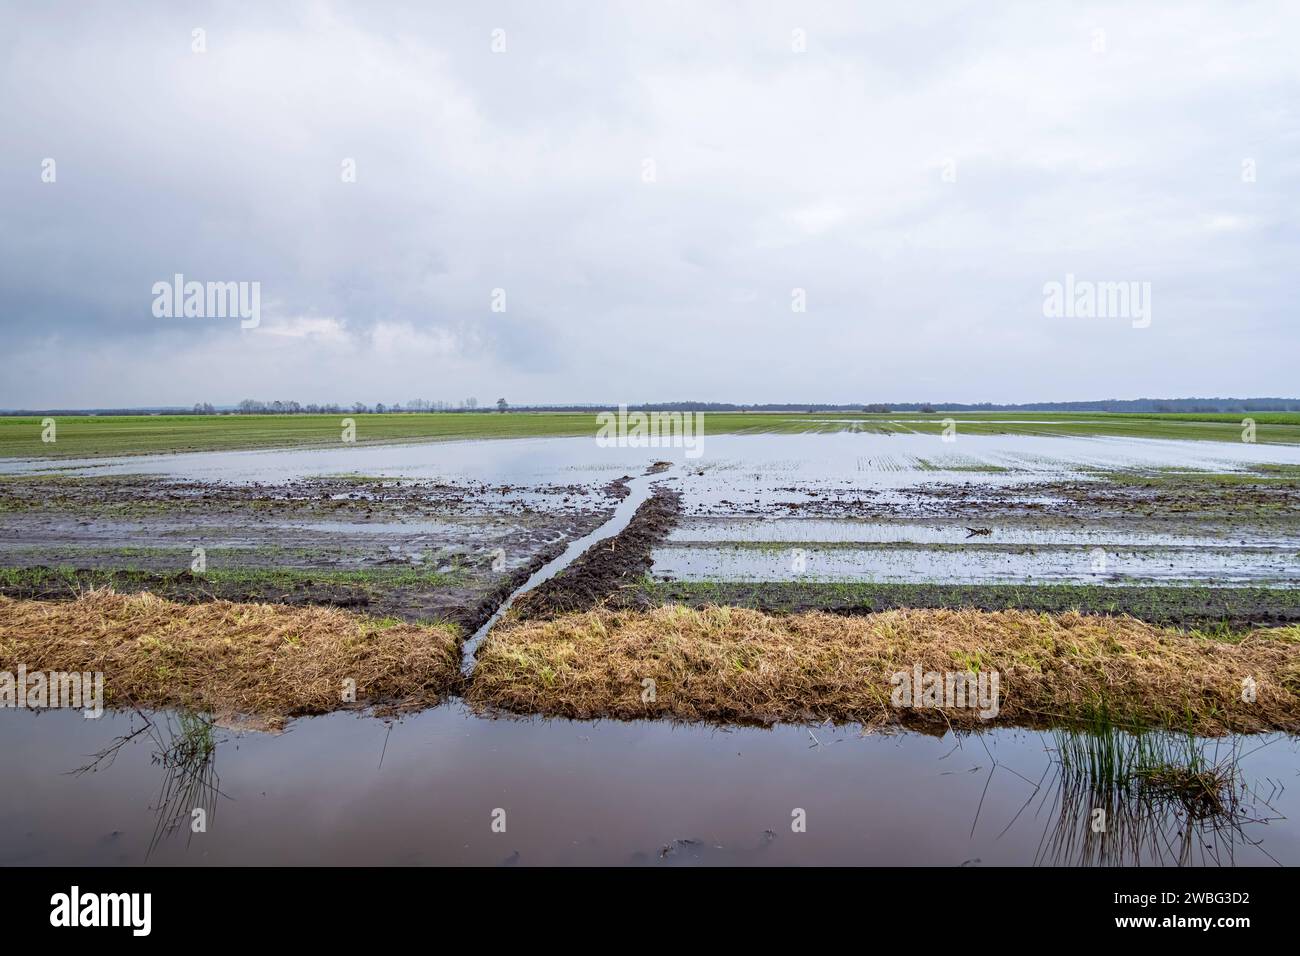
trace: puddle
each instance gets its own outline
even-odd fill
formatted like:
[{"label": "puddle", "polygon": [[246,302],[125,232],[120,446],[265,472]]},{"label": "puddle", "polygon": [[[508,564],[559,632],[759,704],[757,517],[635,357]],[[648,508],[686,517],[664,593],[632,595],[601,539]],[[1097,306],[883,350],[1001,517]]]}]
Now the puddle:
[{"label": "puddle", "polygon": [[[1131,548],[1107,547],[1099,557],[1092,547],[1033,547],[1014,552],[983,544],[941,549],[925,547],[827,547],[789,542],[777,547],[739,545],[660,547],[653,552],[655,576],[667,580],[736,582],[805,580],[816,581],[922,582],[956,584],[1028,582],[1098,584],[1139,584],[1144,583],[1300,587],[1300,556],[1292,549]],[[797,549],[802,559],[799,573],[794,572]]]},{"label": "puddle", "polygon": [[[881,544],[968,544],[972,538],[970,526],[958,524],[879,522],[850,519],[762,519],[692,518],[681,521],[667,538],[668,543],[679,547],[715,543],[764,542],[791,544],[842,543]],[[1227,544],[1243,545],[1266,544],[1271,547],[1300,549],[1300,536],[1243,534],[1226,541],[1220,536],[1146,532],[1139,535],[1129,531],[1103,527],[1069,528],[1017,527],[993,524],[989,536],[979,536],[980,543],[992,542],[1023,545],[1078,545],[1090,547],[1113,545],[1153,547],[1212,547]]]},{"label": "puddle", "polygon": [[[1300,865],[1300,788],[1293,787],[1297,741],[1279,736],[1241,740],[1240,775],[1247,792],[1234,825],[1186,825],[1173,809],[1112,802],[1108,834],[1091,833],[1095,794],[1081,794],[1058,772],[1051,734],[1003,730],[955,739],[912,734],[860,736],[855,728],[720,729],[653,723],[488,720],[450,704],[390,724],[345,713],[300,720],[279,736],[214,729],[212,759],[203,767],[160,759],[156,736],[140,732],[93,772],[70,774],[143,724],[135,714],[112,714],[90,721],[73,712],[0,711],[0,748],[9,758],[0,792],[0,865],[234,864],[687,865],[695,864],[850,865],[1082,865],[1115,862],[1200,865]],[[190,833],[191,804],[176,816],[176,792],[207,811],[207,832]],[[176,715],[154,715],[170,732],[178,730]],[[805,833],[791,830],[797,809],[806,819]],[[491,829],[496,811],[504,811],[505,833]]]}]

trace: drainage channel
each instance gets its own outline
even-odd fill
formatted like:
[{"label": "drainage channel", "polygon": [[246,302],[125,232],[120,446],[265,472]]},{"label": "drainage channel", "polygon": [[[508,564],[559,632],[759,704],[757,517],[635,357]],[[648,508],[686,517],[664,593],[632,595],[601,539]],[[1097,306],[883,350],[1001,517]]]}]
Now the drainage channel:
[{"label": "drainage channel", "polygon": [[628,480],[629,494],[616,507],[610,519],[592,532],[571,542],[564,552],[537,570],[518,588],[510,594],[491,616],[465,643],[462,654],[461,675],[468,677],[473,669],[475,653],[489,631],[508,611],[519,597],[558,574],[594,545],[621,532],[627,527],[638,508],[651,497],[653,483],[669,476],[668,472],[645,474]]}]

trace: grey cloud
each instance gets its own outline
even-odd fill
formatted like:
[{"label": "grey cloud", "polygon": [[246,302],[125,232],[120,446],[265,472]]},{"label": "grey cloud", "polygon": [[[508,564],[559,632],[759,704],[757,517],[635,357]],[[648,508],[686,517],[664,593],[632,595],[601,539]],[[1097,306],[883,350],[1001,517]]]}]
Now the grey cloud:
[{"label": "grey cloud", "polygon": [[[723,400],[894,400],[939,395],[984,401],[1294,391],[1297,138],[1295,47],[1300,13],[1284,8],[1199,4],[988,7],[953,3],[887,10],[841,4],[703,5],[555,4],[142,4],[128,17],[105,5],[8,5],[0,13],[0,297],[0,320],[15,372],[0,384],[0,406],[234,401],[249,394],[343,401],[506,393],[515,402],[695,397]],[[179,271],[196,280],[260,280],[265,321],[259,330],[153,319],[149,286]],[[1150,280],[1155,312],[1151,329],[1046,320],[1041,285],[1069,273],[1098,280]],[[807,289],[809,312],[790,312],[791,288]],[[56,158],[58,183],[40,182],[40,161]],[[190,52],[193,28],[207,29],[207,53]],[[790,51],[793,28],[807,30],[808,53]],[[507,53],[491,53],[491,30],[506,30]],[[496,287],[507,290],[508,312],[489,311]],[[340,182],[345,158],[356,160],[357,183]],[[1258,182],[1241,182],[1244,158],[1257,162]],[[1092,30],[1105,29],[1106,53],[1092,52]],[[655,161],[656,182],[642,182],[644,159]]]}]

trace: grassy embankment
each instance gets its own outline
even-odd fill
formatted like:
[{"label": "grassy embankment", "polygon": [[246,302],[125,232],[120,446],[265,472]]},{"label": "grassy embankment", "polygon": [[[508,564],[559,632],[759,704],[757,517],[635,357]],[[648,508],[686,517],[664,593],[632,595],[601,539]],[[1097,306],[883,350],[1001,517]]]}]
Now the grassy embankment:
[{"label": "grassy embankment", "polygon": [[346,682],[354,680],[357,704],[423,708],[456,691],[482,709],[585,719],[611,717],[750,723],[832,721],[878,726],[901,724],[932,730],[989,726],[974,708],[897,708],[891,701],[891,676],[899,671],[999,673],[998,724],[1088,726],[1101,714],[1118,728],[1165,728],[1210,735],[1232,732],[1300,731],[1300,625],[1226,635],[1157,627],[1129,618],[1010,611],[900,610],[846,618],[817,612],[777,616],[730,606],[693,609],[672,605],[644,611],[591,610],[535,620],[507,619],[484,642],[467,685],[459,679],[459,628],[410,624],[326,608],[216,602],[181,605],[147,594],[130,597],[99,590],[62,603],[0,598],[0,671],[103,671],[108,707],[172,707],[224,716],[254,716],[274,724],[293,716],[347,707]]},{"label": "grassy embankment", "polygon": [[292,716],[326,712],[350,705],[346,693],[352,686],[357,703],[397,707],[432,706],[459,680],[459,629],[449,625],[425,626],[363,616],[336,609],[217,601],[183,606],[148,594],[129,596],[98,590],[61,603],[0,598],[0,672],[33,671],[103,672],[106,707],[178,708],[220,716],[252,716],[274,725]]},{"label": "grassy embankment", "polygon": [[[940,731],[950,726],[971,729],[987,725],[974,708],[897,708],[891,701],[891,676],[899,672],[998,672],[1000,681],[997,723],[1020,725],[1088,725],[1102,712],[1115,727],[1163,727],[1209,735],[1272,730],[1300,731],[1300,626],[1263,630],[1224,641],[1201,633],[1152,626],[1134,619],[1009,611],[901,610],[856,617],[812,613],[778,616],[738,608],[665,606],[647,611],[596,610],[540,620],[513,620],[490,633],[479,651],[467,698],[482,709],[578,718],[663,718],[725,722],[830,721],[882,726],[900,723]],[[1249,677],[1254,694],[1242,693]]]}]

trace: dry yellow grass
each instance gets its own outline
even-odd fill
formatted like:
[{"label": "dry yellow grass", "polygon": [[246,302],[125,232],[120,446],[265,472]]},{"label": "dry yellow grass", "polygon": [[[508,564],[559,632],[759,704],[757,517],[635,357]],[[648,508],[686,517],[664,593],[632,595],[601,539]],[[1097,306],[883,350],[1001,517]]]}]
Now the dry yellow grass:
[{"label": "dry yellow grass", "polygon": [[[1100,711],[1121,725],[1177,727],[1214,735],[1230,731],[1300,730],[1300,627],[1261,630],[1235,641],[1216,640],[1121,617],[962,610],[897,610],[849,618],[816,612],[781,616],[732,607],[686,608],[672,605],[645,611],[594,610],[541,621],[506,620],[480,646],[467,699],[482,709],[583,718],[671,718],[692,721],[835,721],[882,725],[898,723],[937,729],[986,725],[973,709],[901,709],[891,705],[891,676],[898,671],[998,671],[1000,678],[998,723],[1030,725],[1095,719]],[[1254,702],[1243,700],[1244,679],[1253,679]],[[653,681],[653,699],[647,699],[647,680]]]},{"label": "dry yellow grass", "polygon": [[401,707],[430,705],[459,681],[458,631],[452,626],[424,626],[377,620],[338,609],[226,602],[179,604],[149,594],[123,595],[100,589],[63,603],[0,598],[0,672],[23,665],[30,671],[103,671],[106,706],[181,707],[223,716],[254,716],[275,724],[290,716],[324,712],[343,707],[345,680],[354,680],[357,702]]}]

